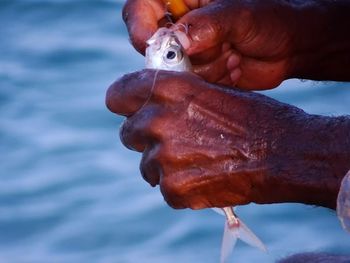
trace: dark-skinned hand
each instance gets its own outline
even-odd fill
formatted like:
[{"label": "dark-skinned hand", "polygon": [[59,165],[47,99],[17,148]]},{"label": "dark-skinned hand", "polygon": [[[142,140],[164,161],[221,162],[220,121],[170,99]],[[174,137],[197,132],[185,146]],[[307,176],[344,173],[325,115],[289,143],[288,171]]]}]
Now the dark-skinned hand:
[{"label": "dark-skinned hand", "polygon": [[[177,25],[182,24],[188,27],[188,41],[183,41],[186,51],[191,57],[195,72],[209,82],[228,85],[250,90],[270,89],[279,85],[283,80],[294,77],[321,80],[350,80],[350,34],[347,34],[350,24],[348,17],[350,10],[350,2],[346,0],[334,1],[308,0],[304,1],[294,0],[206,0],[202,1],[192,0],[183,0],[191,11],[177,21]],[[139,52],[144,53],[146,42],[159,27],[159,21],[164,17],[166,10],[162,0],[128,0],[124,8],[123,16],[129,31],[130,39],[134,46]]]},{"label": "dark-skinned hand", "polygon": [[337,144],[334,138],[348,138],[349,119],[323,117],[307,114],[301,110],[259,94],[241,91],[211,84],[191,73],[181,73],[160,71],[154,83],[155,71],[151,70],[142,71],[126,75],[111,85],[107,93],[106,104],[111,111],[127,117],[120,131],[121,140],[127,148],[144,153],[140,166],[142,175],[152,186],[159,184],[161,192],[169,205],[175,208],[192,208],[219,207],[250,203],[299,202],[334,207],[341,179],[349,168],[350,155],[344,142]]}]

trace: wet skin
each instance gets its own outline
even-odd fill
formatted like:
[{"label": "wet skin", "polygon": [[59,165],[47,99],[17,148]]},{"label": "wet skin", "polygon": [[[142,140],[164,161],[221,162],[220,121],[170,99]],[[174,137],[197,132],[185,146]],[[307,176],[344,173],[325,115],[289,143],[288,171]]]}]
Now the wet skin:
[{"label": "wet skin", "polygon": [[[145,71],[126,76],[113,84],[107,93],[107,105],[114,112],[128,116],[121,133],[121,137],[126,146],[145,153],[140,167],[144,178],[153,185],[160,181],[162,193],[169,204],[178,208],[190,207],[197,208],[243,204],[249,203],[298,202],[320,205],[335,208],[335,202],[341,179],[350,168],[349,117],[334,118],[310,115],[293,107],[254,93],[246,93],[234,90],[229,86],[221,87],[217,83],[236,84],[241,89],[256,89],[273,88],[283,80],[294,76],[312,79],[350,80],[350,34],[343,34],[350,26],[348,15],[350,1],[228,1],[198,1],[184,0],[191,10],[177,22],[189,25],[189,45],[186,50],[192,57],[197,73],[207,81],[186,73],[161,72],[151,99],[144,107],[128,109],[137,102],[144,104],[149,95],[154,76],[152,71]],[[142,53],[145,47],[145,41],[158,29],[158,23],[166,11],[163,2],[159,0],[128,0],[124,8],[123,15],[134,47]],[[154,92],[161,92],[165,96],[157,97]]]},{"label": "wet skin", "polygon": [[[191,57],[195,72],[209,82],[236,86],[242,89],[256,90],[261,89],[270,89],[277,86],[284,80],[293,77],[318,80],[333,80],[350,81],[350,34],[346,33],[350,27],[350,21],[348,17],[350,10],[350,2],[346,0],[335,1],[327,0],[259,0],[240,1],[228,0],[209,1],[183,0],[192,11],[183,16],[176,24],[188,25],[190,45],[186,44],[187,50]],[[128,0],[124,8],[123,17],[127,25],[131,41],[139,52],[144,53],[145,47],[145,42],[158,29],[158,21],[164,16],[165,6],[161,0]]]},{"label": "wet skin", "polygon": [[[252,202],[263,203],[298,202],[335,208],[341,180],[350,168],[350,117],[330,117],[310,115],[292,106],[255,93],[241,91],[231,86],[246,90],[272,89],[283,81],[292,77],[317,80],[350,81],[350,18],[350,1],[312,0],[230,0],[212,1],[184,0],[191,11],[177,21],[188,26],[188,41],[183,43],[191,59],[196,74],[167,72],[161,71],[158,75],[155,87],[152,89],[155,71],[147,70],[126,75],[111,85],[107,92],[106,103],[111,111],[127,117],[120,131],[121,141],[129,148],[143,153],[140,169],[143,177],[153,186],[159,184],[162,194],[169,205],[175,208],[198,208],[233,206]],[[127,0],[123,14],[133,46],[144,55],[146,41],[157,30],[159,21],[164,17],[165,7],[161,0]],[[319,254],[301,254],[282,260],[281,262],[349,262],[350,257]]]},{"label": "wet skin", "polygon": [[124,76],[111,85],[107,93],[107,106],[113,112],[127,117],[120,131],[121,140],[126,147],[143,153],[141,164],[141,172],[145,180],[154,186],[158,184],[165,199],[173,208],[191,208],[195,209],[244,204],[252,202],[261,203],[300,202],[334,208],[341,180],[349,169],[350,159],[350,119],[346,117],[327,117],[308,114],[290,105],[282,103],[262,95],[208,83],[194,74],[159,71],[155,85],[152,90],[155,70],[145,70]]}]

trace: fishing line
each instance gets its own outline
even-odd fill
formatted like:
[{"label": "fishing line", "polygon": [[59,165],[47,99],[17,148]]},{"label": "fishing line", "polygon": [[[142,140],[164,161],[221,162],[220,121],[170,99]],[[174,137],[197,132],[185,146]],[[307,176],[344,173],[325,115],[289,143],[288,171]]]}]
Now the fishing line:
[{"label": "fishing line", "polygon": [[156,82],[157,77],[160,70],[158,69],[156,69],[152,85],[150,92],[146,100],[142,106],[138,109],[138,111],[142,110],[146,105],[150,101],[153,94],[154,88],[155,88]]}]

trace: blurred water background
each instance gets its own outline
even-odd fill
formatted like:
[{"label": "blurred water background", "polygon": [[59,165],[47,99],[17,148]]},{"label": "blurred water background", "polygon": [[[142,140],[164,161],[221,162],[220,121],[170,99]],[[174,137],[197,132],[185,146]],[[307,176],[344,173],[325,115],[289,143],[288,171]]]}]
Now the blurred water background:
[{"label": "blurred water background", "polygon": [[[151,188],[140,177],[138,167],[140,155],[124,148],[119,142],[118,128],[122,120],[107,111],[104,104],[105,90],[111,82],[127,72],[143,68],[143,58],[129,44],[127,34],[121,19],[122,1],[92,0],[0,0],[0,262],[150,262],[154,263],[197,262],[218,262],[224,219],[210,210],[195,211],[187,210],[173,210],[164,203],[158,189]],[[275,205],[251,205],[239,208],[239,214],[266,244],[270,253],[264,254],[239,242],[230,262],[269,262],[297,252],[320,251],[343,254],[350,251],[350,236],[343,232],[334,213],[328,209],[292,204]],[[278,99],[298,106],[311,113],[337,115],[350,113],[350,89],[347,83],[320,83],[292,80],[283,84],[281,88],[265,93]]]}]

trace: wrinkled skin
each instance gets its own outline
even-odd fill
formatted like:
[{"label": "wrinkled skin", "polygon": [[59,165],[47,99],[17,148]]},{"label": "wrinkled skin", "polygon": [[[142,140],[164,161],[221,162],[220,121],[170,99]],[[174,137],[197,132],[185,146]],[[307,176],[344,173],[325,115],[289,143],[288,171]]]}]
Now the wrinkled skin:
[{"label": "wrinkled skin", "polygon": [[[188,41],[183,43],[194,65],[194,71],[208,82],[188,73],[160,72],[153,90],[154,71],[143,71],[127,75],[113,84],[108,91],[106,101],[110,110],[127,117],[120,133],[123,143],[131,149],[144,152],[140,167],[143,177],[152,185],[159,184],[165,200],[174,208],[199,208],[232,206],[252,202],[261,203],[298,202],[334,208],[341,180],[350,168],[350,117],[335,118],[310,115],[293,107],[254,93],[247,93],[230,88],[234,86],[247,90],[272,89],[286,79],[294,77],[308,79],[350,81],[350,34],[346,34],[350,26],[350,2],[346,0],[331,1],[301,0],[184,0],[191,11],[176,22],[188,25]],[[132,44],[140,53],[144,53],[146,40],[150,38],[157,29],[166,11],[162,0],[127,0],[123,13]],[[280,262],[348,262],[350,257],[319,254],[300,254],[283,260]],[[230,85],[224,87],[207,83]]]},{"label": "wrinkled skin", "polygon": [[[186,3],[192,11],[180,19],[177,24],[189,25],[188,35],[191,43],[187,50],[191,58],[195,73],[201,76],[209,82],[231,85],[235,84],[239,87],[247,89],[267,89],[275,87],[288,77],[290,64],[292,63],[291,54],[292,49],[291,42],[292,34],[289,33],[292,22],[286,20],[284,13],[292,12],[281,4],[277,4],[281,7],[281,13],[277,13],[268,6],[276,5],[277,1],[268,5],[262,1],[199,1],[187,0]],[[146,40],[158,29],[158,21],[165,15],[164,5],[161,0],[129,0],[124,9],[123,16],[128,28],[132,43],[139,52],[144,53]],[[141,15],[137,10],[143,10]]]},{"label": "wrinkled skin", "polygon": [[349,168],[349,155],[338,155],[339,148],[333,149],[329,146],[327,137],[332,130],[334,136],[342,137],[348,130],[340,128],[344,121],[320,116],[309,115],[294,107],[274,100],[262,95],[210,84],[193,74],[160,71],[153,87],[155,72],[151,70],[146,70],[127,75],[114,83],[108,90],[106,102],[109,110],[128,117],[120,131],[121,141],[129,148],[144,153],[140,166],[143,177],[153,186],[159,184],[162,194],[169,205],[175,208],[189,208],[221,207],[248,203],[299,202],[322,205],[334,208],[336,197],[341,179]]},{"label": "wrinkled skin", "polygon": [[[349,118],[333,118],[309,115],[292,107],[256,94],[244,93],[235,90],[231,93],[188,74],[161,73],[154,93],[164,89],[165,96],[152,98],[142,109],[136,108],[126,112],[135,101],[145,101],[144,94],[149,94],[152,81],[147,72],[127,76],[113,84],[108,93],[107,102],[110,109],[117,113],[127,115],[128,119],[122,130],[121,136],[126,146],[144,152],[141,168],[144,177],[154,186],[159,181],[164,198],[174,207],[190,207],[195,208],[241,204],[252,202],[262,203],[291,201],[320,205],[335,208],[337,194],[341,180],[349,168],[350,159]],[[288,1],[228,0],[202,1],[184,0],[191,10],[177,22],[189,25],[189,45],[185,47],[195,65],[195,72],[211,83],[237,84],[240,89],[266,89],[275,87],[283,80],[293,76],[316,79],[350,80],[349,34],[344,34],[349,28],[348,12],[350,8],[350,1]],[[166,12],[163,2],[159,0],[127,0],[123,13],[133,46],[142,53],[145,47],[145,42],[158,28],[158,23]],[[124,88],[131,91],[122,96]]]},{"label": "wrinkled skin", "polygon": [[[194,0],[183,0],[191,11],[179,19],[176,24],[188,25],[189,43],[183,42],[194,66],[194,72],[209,82],[234,86],[242,89],[251,90],[271,89],[279,85],[283,80],[291,78],[299,78],[319,80],[329,80],[350,81],[350,34],[347,34],[350,24],[348,17],[350,10],[350,2],[346,0],[332,1],[307,0],[303,1],[297,0],[206,0],[202,1]],[[139,52],[144,53],[146,40],[151,37],[158,27],[158,23],[163,18],[166,11],[162,0],[128,0],[124,8],[123,17],[128,29],[131,41],[134,46]]]}]

